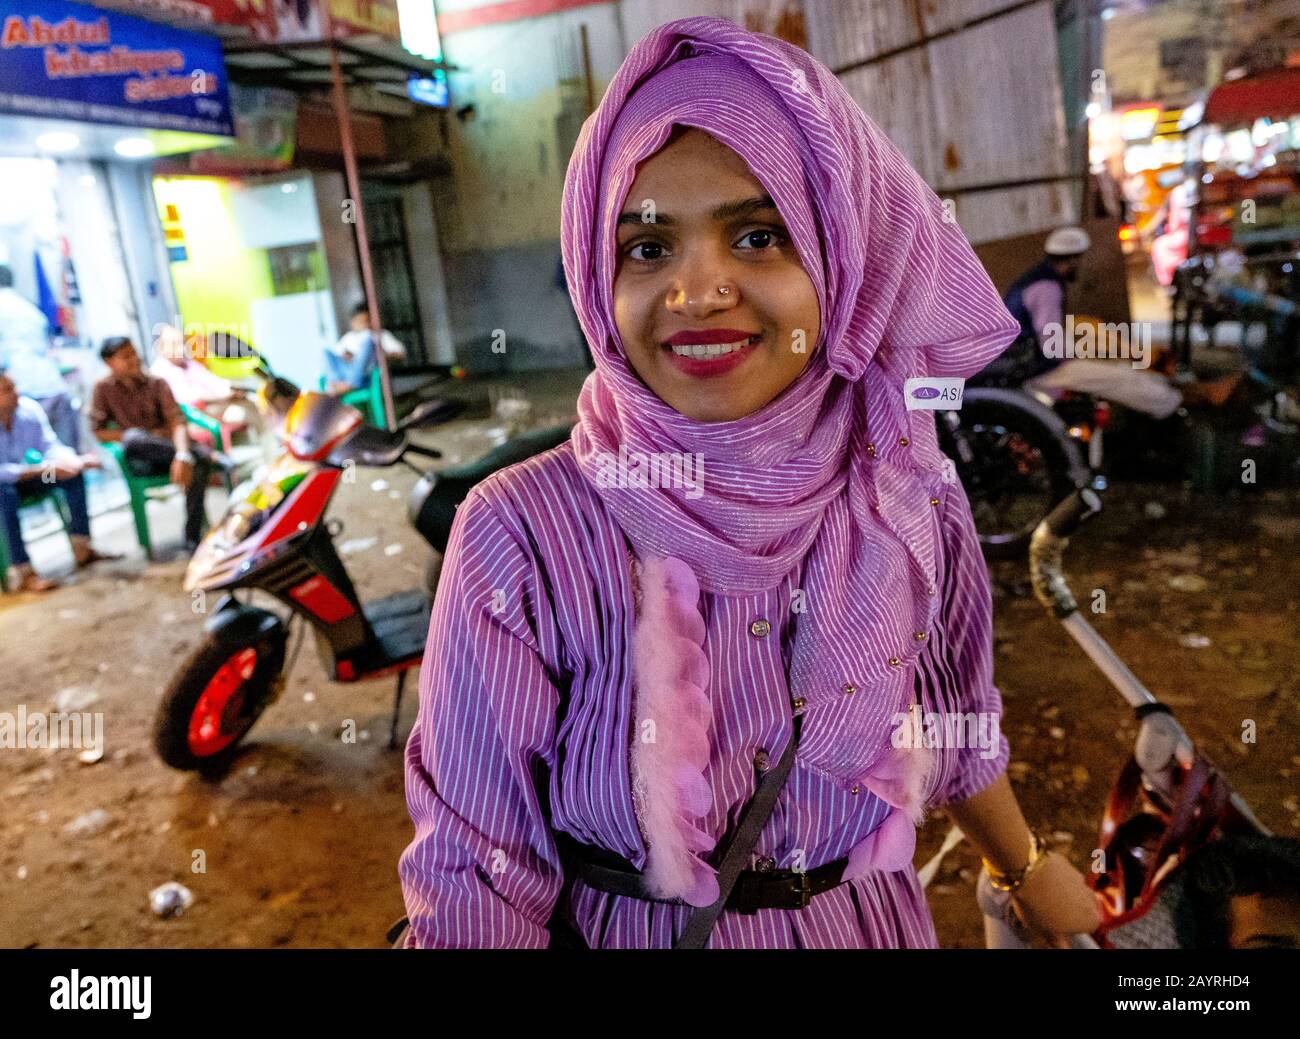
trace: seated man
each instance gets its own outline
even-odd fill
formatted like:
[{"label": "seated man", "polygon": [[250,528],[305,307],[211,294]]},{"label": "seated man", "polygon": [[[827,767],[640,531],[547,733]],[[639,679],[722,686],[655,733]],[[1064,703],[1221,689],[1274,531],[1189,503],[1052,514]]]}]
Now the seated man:
[{"label": "seated man", "polygon": [[1004,304],[1021,325],[1021,336],[1006,353],[1010,356],[1020,342],[1032,344],[1034,363],[1024,384],[1029,390],[1070,390],[1090,394],[1160,419],[1170,418],[1182,402],[1182,394],[1166,380],[1152,372],[1136,369],[1127,363],[1115,363],[1095,358],[1049,357],[1045,350],[1050,330],[1064,331],[1067,289],[1077,278],[1083,258],[1091,246],[1089,235],[1079,227],[1067,227],[1054,230],[1045,241],[1044,257],[1015,280],[1004,295]]},{"label": "seated man", "polygon": [[166,381],[177,403],[201,408],[219,417],[224,407],[245,396],[229,382],[212,372],[207,366],[191,357],[190,348],[180,330],[170,325],[164,325],[159,328],[155,344],[156,356],[149,370],[150,374]]},{"label": "seated man", "polygon": [[[231,430],[238,431],[247,427],[248,412],[238,401],[244,400],[246,395],[191,356],[191,350],[180,330],[170,324],[159,327],[155,344],[156,356],[148,373],[166,382],[176,403],[203,411]],[[194,430],[191,434],[199,436],[203,443],[209,444],[212,438],[204,431]]]},{"label": "seated man", "polygon": [[112,337],[104,342],[100,354],[111,373],[95,385],[90,412],[91,429],[101,442],[122,441],[127,463],[137,475],[169,474],[172,482],[186,491],[185,546],[191,554],[198,544],[205,523],[204,496],[214,459],[205,448],[191,443],[186,423],[165,381],[144,373],[137,351],[128,337]]},{"label": "seated man", "polygon": [[22,536],[19,514],[20,499],[26,490],[52,486],[64,493],[71,519],[70,532],[76,566],[81,568],[100,560],[120,557],[98,552],[92,547],[83,470],[97,468],[100,460],[94,455],[79,455],[56,437],[40,404],[18,394],[13,379],[0,372],[0,516],[14,569],[17,587],[25,591],[45,591],[58,587],[58,582],[41,578],[34,573]]},{"label": "seated man", "polygon": [[51,352],[48,322],[43,312],[15,289],[13,271],[6,265],[0,263],[0,368],[4,368],[20,394],[41,404],[60,442],[76,450],[80,441],[80,413],[70,398],[57,360]]},{"label": "seated man", "polygon": [[[326,389],[333,394],[342,394],[363,387],[376,363],[367,305],[363,301],[353,308],[349,330],[341,336],[337,343],[325,349],[325,361],[327,374]],[[404,345],[387,331],[382,331],[380,339],[389,362],[403,359],[406,353]]]}]

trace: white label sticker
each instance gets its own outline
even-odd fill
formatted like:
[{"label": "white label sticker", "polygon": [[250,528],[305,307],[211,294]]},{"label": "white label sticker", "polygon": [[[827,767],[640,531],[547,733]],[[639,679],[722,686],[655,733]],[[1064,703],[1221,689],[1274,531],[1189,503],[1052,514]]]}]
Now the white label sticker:
[{"label": "white label sticker", "polygon": [[942,377],[916,377],[905,380],[904,393],[907,410],[955,410],[961,407],[965,379]]}]

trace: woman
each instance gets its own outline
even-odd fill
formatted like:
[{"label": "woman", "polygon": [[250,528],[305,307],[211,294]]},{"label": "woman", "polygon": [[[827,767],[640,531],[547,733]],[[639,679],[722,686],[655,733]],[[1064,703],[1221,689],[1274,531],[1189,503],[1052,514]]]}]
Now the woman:
[{"label": "woman", "polygon": [[1053,936],[1095,927],[1097,910],[1079,875],[1057,854],[1033,856],[1031,838],[1005,778],[1008,747],[994,726],[985,747],[926,749],[908,735],[911,710],[997,721],[1001,700],[991,680],[991,597],[967,502],[959,485],[945,482],[931,413],[905,409],[902,382],[912,376],[968,376],[997,355],[1017,330],[965,241],[930,191],[824,67],[796,48],[717,19],[691,18],[660,27],[634,47],[580,136],[566,178],[563,220],[564,267],[597,368],[584,383],[571,442],[484,481],[459,509],[431,622],[418,719],[407,748],[407,797],[417,834],[400,861],[412,946],[543,946],[567,923],[589,947],[672,947],[694,909],[719,901],[718,846],[799,732],[795,761],[737,887],[707,939],[711,947],[932,947],[934,931],[911,861],[922,808],[944,805],[1011,887],[1027,919]]}]

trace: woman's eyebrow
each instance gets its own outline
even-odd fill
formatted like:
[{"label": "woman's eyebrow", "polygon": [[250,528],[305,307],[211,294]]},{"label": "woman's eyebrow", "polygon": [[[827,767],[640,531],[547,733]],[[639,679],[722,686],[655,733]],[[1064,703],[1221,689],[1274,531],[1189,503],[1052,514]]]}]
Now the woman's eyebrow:
[{"label": "woman's eyebrow", "polygon": [[[777,208],[772,198],[768,194],[721,204],[712,211],[711,218],[716,221],[725,221],[764,210]],[[630,210],[620,215],[616,226],[637,225],[644,223],[651,223],[662,226],[672,225],[675,221],[669,214],[655,213],[653,220],[643,220],[642,210]]]}]

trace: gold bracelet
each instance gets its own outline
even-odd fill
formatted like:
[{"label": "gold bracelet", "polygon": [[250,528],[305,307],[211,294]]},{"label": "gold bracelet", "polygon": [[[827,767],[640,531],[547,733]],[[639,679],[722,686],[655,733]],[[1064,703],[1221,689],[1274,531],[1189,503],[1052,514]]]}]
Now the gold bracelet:
[{"label": "gold bracelet", "polygon": [[1048,849],[1045,843],[1032,829],[1030,832],[1031,846],[1029,859],[1026,865],[1019,870],[1005,871],[999,870],[989,862],[987,858],[982,859],[983,865],[989,876],[991,885],[996,891],[1013,892],[1019,889],[1030,875],[1048,855]]}]

